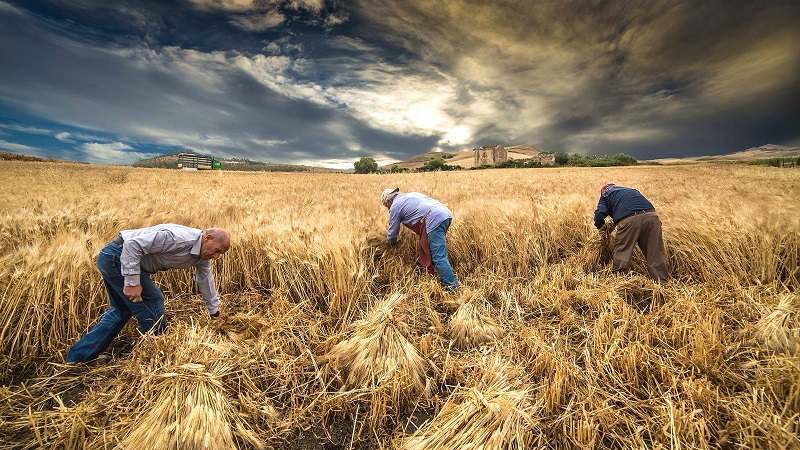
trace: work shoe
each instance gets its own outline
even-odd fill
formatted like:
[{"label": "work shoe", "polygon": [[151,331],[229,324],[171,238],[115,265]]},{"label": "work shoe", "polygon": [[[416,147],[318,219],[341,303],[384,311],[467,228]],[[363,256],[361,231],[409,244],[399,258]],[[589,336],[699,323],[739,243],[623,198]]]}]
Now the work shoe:
[{"label": "work shoe", "polygon": [[454,294],[458,292],[460,287],[460,285],[456,284],[458,285],[447,285],[442,287],[443,291],[448,294]]},{"label": "work shoe", "polygon": [[102,353],[96,358],[85,362],[81,362],[67,361],[65,364],[72,367],[87,366],[98,366],[107,364],[112,358],[112,355],[109,353]]},{"label": "work shoe", "polygon": [[101,353],[98,357],[93,360],[87,362],[87,364],[98,365],[104,365],[108,363],[112,358],[112,355],[109,353]]}]

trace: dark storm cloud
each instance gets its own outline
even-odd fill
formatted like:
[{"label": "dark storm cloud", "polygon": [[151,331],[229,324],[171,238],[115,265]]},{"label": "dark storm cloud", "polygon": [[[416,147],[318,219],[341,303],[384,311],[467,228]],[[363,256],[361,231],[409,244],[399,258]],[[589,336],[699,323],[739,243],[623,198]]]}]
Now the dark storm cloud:
[{"label": "dark storm cloud", "polygon": [[[313,86],[294,87],[280,82],[292,70],[302,70],[288,58],[249,58],[236,52],[200,52],[173,47],[149,48],[142,46],[127,48],[103,47],[67,39],[52,33],[19,10],[1,15],[0,40],[6,42],[16,41],[15,45],[0,47],[0,59],[10,62],[0,74],[0,100],[21,110],[47,118],[57,118],[66,125],[91,130],[108,130],[133,141],[159,142],[167,146],[180,146],[227,155],[279,162],[346,161],[362,156],[376,154],[395,159],[406,157],[432,145],[437,139],[427,136],[404,136],[383,131],[352,117],[347,111],[331,107]],[[256,77],[273,77],[268,82]],[[114,147],[123,152],[127,147]]]},{"label": "dark storm cloud", "polygon": [[[382,38],[442,68],[475,93],[489,87],[519,100],[519,106],[488,100],[484,107],[495,112],[494,127],[474,127],[498,139],[505,133],[511,140],[571,151],[602,153],[622,148],[651,156],[650,147],[676,155],[690,153],[697,144],[710,152],[732,151],[769,142],[796,140],[800,130],[792,130],[766,117],[785,117],[797,123],[797,92],[800,81],[796,74],[800,64],[800,5],[796,2],[630,2],[498,2],[476,3],[432,1],[394,2],[365,2],[362,9],[364,29],[385,31]],[[697,139],[697,130],[704,130],[708,139]],[[724,132],[738,126],[739,133]]]},{"label": "dark storm cloud", "polygon": [[[794,1],[677,1],[625,2],[503,0],[486,2],[428,0],[343,2],[318,0],[184,0],[179,2],[78,0],[68,3],[34,0],[15,6],[0,0],[0,106],[64,126],[59,142],[73,144],[81,156],[98,160],[120,154],[184,148],[271,161],[340,164],[365,156],[397,161],[432,149],[461,150],[489,144],[532,144],[549,150],[601,154],[624,152],[643,158],[719,153],[770,143],[800,143],[800,4]],[[13,138],[24,131],[4,129],[6,145],[27,145]],[[107,140],[80,140],[80,136],[103,135]]]}]

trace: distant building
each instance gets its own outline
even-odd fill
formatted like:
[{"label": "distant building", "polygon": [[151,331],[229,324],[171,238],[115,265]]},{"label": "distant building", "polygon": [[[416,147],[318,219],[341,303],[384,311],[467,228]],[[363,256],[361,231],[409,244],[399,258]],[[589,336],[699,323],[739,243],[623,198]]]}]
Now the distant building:
[{"label": "distant building", "polygon": [[542,153],[544,154],[539,154],[537,157],[539,161],[542,165],[555,165],[555,154],[553,153]]},{"label": "distant building", "polygon": [[501,162],[506,161],[508,157],[506,149],[500,145],[494,146],[484,146],[473,149],[474,153],[474,165],[477,167],[483,165],[494,165]]}]

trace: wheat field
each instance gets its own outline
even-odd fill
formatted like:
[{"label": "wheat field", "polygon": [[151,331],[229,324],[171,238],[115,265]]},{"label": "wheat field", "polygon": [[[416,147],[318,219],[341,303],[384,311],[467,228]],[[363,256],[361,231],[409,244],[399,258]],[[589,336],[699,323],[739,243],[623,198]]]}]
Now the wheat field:
[{"label": "wheat field", "polygon": [[[605,168],[518,169],[383,175],[196,172],[58,163],[1,162],[0,235],[0,448],[170,449],[486,449],[563,448],[586,449],[800,449],[800,171],[726,164]],[[103,365],[64,365],[65,352],[102,314],[108,301],[93,258],[120,229],[138,228],[170,221],[199,228],[224,227],[231,233],[232,249],[213,266],[224,318],[210,321],[189,270],[162,271],[153,277],[165,294],[170,330],[162,336],[140,335],[133,319],[109,348],[114,359]],[[672,279],[662,286],[649,281],[638,249],[630,274],[613,274],[591,220],[602,182],[637,187],[654,204],[662,221]],[[447,238],[451,263],[463,288],[456,295],[442,292],[435,277],[415,272],[417,236],[404,229],[398,247],[386,248],[379,239],[389,216],[379,200],[381,189],[394,186],[424,193],[447,203],[455,216]]]}]

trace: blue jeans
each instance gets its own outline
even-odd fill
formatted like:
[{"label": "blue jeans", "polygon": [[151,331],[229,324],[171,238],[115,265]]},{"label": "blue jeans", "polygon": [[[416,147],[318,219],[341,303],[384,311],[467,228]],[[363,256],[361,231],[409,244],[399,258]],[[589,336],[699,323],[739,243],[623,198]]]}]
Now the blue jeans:
[{"label": "blue jeans", "polygon": [[70,349],[66,358],[66,362],[86,362],[94,359],[109,346],[111,342],[121,331],[131,317],[136,317],[141,333],[162,334],[166,328],[166,320],[164,314],[164,298],[162,293],[152,281],[149,273],[142,272],[140,276],[140,283],[142,287],[142,301],[138,303],[131,302],[123,292],[124,278],[121,274],[120,254],[121,256],[121,245],[111,242],[102,249],[97,258],[97,266],[102,276],[108,294],[110,306],[101,318],[99,322]]},{"label": "blue jeans", "polygon": [[447,288],[457,288],[458,284],[448,259],[446,245],[446,234],[453,219],[446,219],[427,235],[431,254],[432,262],[439,276],[441,285]]}]

